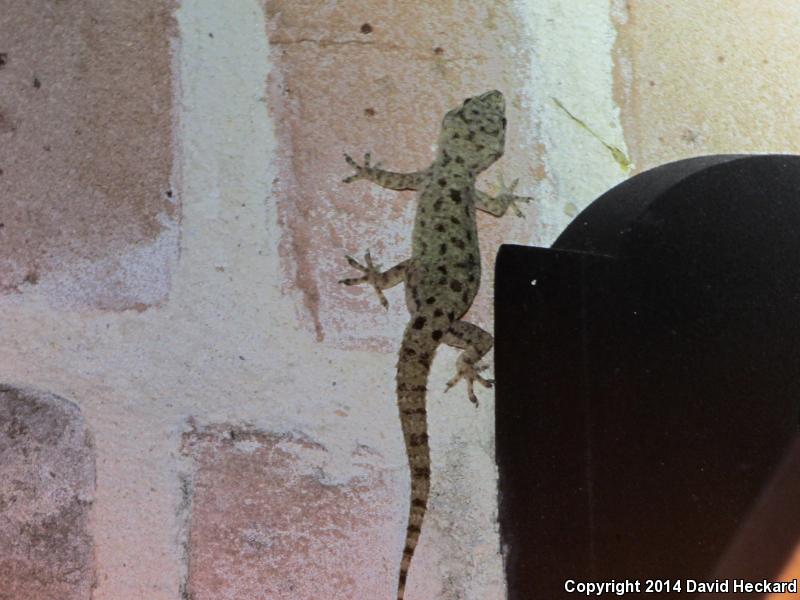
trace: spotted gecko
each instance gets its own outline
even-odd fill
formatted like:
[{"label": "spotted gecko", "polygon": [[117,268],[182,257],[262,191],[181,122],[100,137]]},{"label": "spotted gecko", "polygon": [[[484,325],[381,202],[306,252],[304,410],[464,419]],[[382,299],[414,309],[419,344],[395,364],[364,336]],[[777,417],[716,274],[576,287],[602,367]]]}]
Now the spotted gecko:
[{"label": "spotted gecko", "polygon": [[405,545],[400,566],[397,599],[403,600],[409,567],[420,536],[430,490],[430,460],[426,416],[426,384],[436,348],[443,343],[463,350],[457,361],[457,373],[447,384],[447,390],[464,378],[469,398],[477,407],[478,401],[473,388],[474,382],[490,388],[494,382],[481,376],[479,362],[493,345],[492,335],[477,326],[461,319],[471,305],[479,288],[481,269],[476,222],[476,208],[501,217],[509,207],[519,216],[523,215],[514,203],[531,199],[512,194],[517,181],[507,188],[502,182],[500,194],[494,198],[474,188],[476,177],[503,155],[505,136],[505,99],[499,91],[491,91],[468,99],[445,115],[438,143],[438,155],[426,170],[409,173],[390,172],[370,163],[370,155],[366,153],[362,167],[346,154],[345,161],[357,171],[343,181],[367,180],[391,190],[418,190],[418,204],[412,238],[412,253],[410,258],[383,272],[378,269],[367,250],[363,265],[351,257],[346,257],[349,264],[364,275],[340,280],[345,285],[368,284],[374,288],[382,305],[388,307],[383,290],[405,282],[405,293],[410,319],[404,333],[397,366],[397,398],[411,476],[411,495]]}]

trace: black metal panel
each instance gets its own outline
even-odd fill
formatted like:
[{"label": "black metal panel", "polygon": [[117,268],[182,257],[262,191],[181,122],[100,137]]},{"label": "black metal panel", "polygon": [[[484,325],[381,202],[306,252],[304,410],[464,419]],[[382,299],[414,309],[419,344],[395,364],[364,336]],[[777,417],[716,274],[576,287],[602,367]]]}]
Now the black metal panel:
[{"label": "black metal panel", "polygon": [[[500,474],[500,520],[510,600],[565,597],[564,580],[709,578],[733,541],[798,432],[800,402],[800,158],[791,156],[724,157],[685,160],[644,173],[608,192],[575,219],[551,249],[504,246],[498,256],[496,282],[497,458]],[[800,519],[787,523],[780,549],[754,571],[774,578],[800,538]]]}]

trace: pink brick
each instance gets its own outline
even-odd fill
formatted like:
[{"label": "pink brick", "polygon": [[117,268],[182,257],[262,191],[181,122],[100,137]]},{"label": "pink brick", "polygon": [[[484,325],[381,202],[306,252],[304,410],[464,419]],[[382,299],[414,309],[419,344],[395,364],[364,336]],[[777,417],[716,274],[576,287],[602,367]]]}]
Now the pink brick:
[{"label": "pink brick", "polygon": [[0,600],[89,600],[94,581],[93,543],[89,531],[89,515],[95,487],[95,461],[92,443],[79,409],[73,404],[56,396],[0,386]]},{"label": "pink brick", "polygon": [[344,600],[389,598],[392,592],[400,545],[393,517],[394,504],[385,473],[370,467],[361,467],[362,475],[340,485],[323,481],[320,465],[327,455],[325,448],[301,438],[226,427],[216,427],[184,435],[184,450],[197,466],[193,477],[189,539],[189,592],[194,600],[302,600],[339,599]]},{"label": "pink brick", "polygon": [[164,299],[168,291],[170,262],[177,252],[178,207],[170,183],[172,168],[172,89],[170,37],[174,35],[173,0],[144,0],[133,3],[94,0],[57,2],[12,0],[4,1],[0,18],[0,50],[6,63],[0,66],[0,224],[0,294],[17,294],[36,287],[59,307],[95,307],[110,310],[143,309]]}]

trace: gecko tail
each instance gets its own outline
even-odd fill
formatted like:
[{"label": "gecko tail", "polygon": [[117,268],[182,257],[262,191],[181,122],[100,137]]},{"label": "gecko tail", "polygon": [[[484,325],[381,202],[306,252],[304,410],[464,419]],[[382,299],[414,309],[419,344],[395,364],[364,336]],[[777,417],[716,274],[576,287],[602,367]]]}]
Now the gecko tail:
[{"label": "gecko tail", "polygon": [[416,329],[410,324],[406,329],[401,347],[397,370],[397,395],[403,433],[409,462],[411,481],[411,490],[408,522],[399,574],[397,600],[403,600],[407,578],[413,555],[419,539],[428,501],[430,489],[430,455],[427,428],[426,399],[426,385],[430,369],[438,343],[431,338],[429,330]]}]

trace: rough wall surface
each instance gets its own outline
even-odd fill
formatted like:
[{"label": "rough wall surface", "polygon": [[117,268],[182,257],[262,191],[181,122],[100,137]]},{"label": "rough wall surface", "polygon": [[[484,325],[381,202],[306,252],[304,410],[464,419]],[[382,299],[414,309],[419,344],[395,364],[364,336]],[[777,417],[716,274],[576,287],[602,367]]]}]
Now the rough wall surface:
[{"label": "rough wall surface", "polygon": [[173,158],[171,57],[170,38],[174,33],[173,0],[147,0],[136,4],[95,0],[80,3],[39,0],[5,0],[0,11],[0,41],[4,64],[0,66],[0,228],[0,294],[41,293],[56,306],[141,310],[167,298],[170,267],[177,250],[177,203],[170,181]]},{"label": "rough wall surface", "polygon": [[0,600],[15,600],[26,598],[41,600],[89,600],[94,582],[93,543],[89,526],[90,509],[94,498],[95,476],[95,457],[91,438],[78,408],[60,397],[0,385],[0,520]]},{"label": "rough wall surface", "polygon": [[[341,255],[369,250],[386,266],[407,256],[414,196],[341,180],[350,173],[341,154],[369,151],[391,169],[417,169],[429,163],[443,112],[469,95],[497,87],[509,97],[507,155],[478,184],[490,192],[500,171],[538,201],[524,209],[527,219],[481,217],[484,283],[469,319],[491,330],[491,264],[500,241],[548,245],[582,207],[635,170],[692,153],[794,149],[790,94],[795,81],[791,3],[685,2],[521,0],[477,3],[242,0],[236,1],[11,2],[0,15],[0,381],[49,391],[77,402],[95,443],[97,484],[87,526],[94,549],[94,600],[293,597],[392,598],[408,500],[408,474],[394,397],[395,353],[406,317],[401,289],[390,290],[388,314],[369,292],[335,284],[348,271]],[[497,537],[492,395],[482,389],[480,409],[469,405],[462,386],[442,394],[458,353],[441,348],[428,385],[433,474],[430,509],[409,581],[407,600],[503,599],[502,561]]]},{"label": "rough wall surface", "polygon": [[[189,566],[188,591],[194,600],[232,600],[240,598],[268,598],[276,600],[327,598],[380,598],[393,583],[396,568],[392,561],[372,550],[377,545],[390,545],[399,543],[391,508],[394,500],[386,473],[364,464],[363,472],[344,485],[324,481],[318,474],[327,452],[323,446],[294,435],[277,436],[247,429],[219,427],[185,433],[184,450],[197,464],[191,483],[191,517],[189,523]],[[365,449],[355,451],[354,461],[369,457]]]}]

